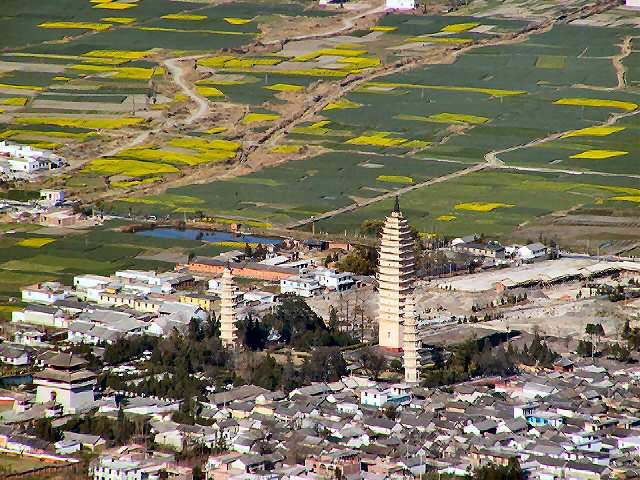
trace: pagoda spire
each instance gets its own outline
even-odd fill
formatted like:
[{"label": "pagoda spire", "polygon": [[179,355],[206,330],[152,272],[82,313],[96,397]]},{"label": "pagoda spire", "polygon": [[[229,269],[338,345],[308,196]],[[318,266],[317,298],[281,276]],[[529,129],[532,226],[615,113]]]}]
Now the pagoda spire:
[{"label": "pagoda spire", "polygon": [[222,285],[220,309],[220,337],[222,342],[225,347],[231,347],[235,346],[237,338],[237,324],[236,326],[238,304],[237,297],[237,290],[236,285],[233,279],[232,270],[227,264],[222,276]]},{"label": "pagoda spire", "polygon": [[386,219],[382,229],[379,250],[379,259],[377,276],[378,284],[378,302],[379,346],[384,349],[399,352],[403,350],[403,317],[406,298],[413,292],[415,269],[414,243],[409,223],[404,217],[399,208],[399,202],[397,198],[395,208]]},{"label": "pagoda spire", "polygon": [[414,294],[410,294],[407,298],[404,309],[404,333],[403,358],[405,378],[405,382],[415,384],[419,382],[419,355],[418,351],[420,342],[417,331],[416,307]]}]

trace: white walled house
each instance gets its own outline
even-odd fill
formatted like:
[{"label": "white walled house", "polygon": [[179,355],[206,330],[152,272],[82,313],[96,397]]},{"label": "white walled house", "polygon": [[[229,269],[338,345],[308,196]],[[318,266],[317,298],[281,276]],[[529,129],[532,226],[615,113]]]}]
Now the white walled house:
[{"label": "white walled house", "polygon": [[385,0],[385,10],[412,10],[416,8],[417,4],[415,0]]},{"label": "white walled house", "polygon": [[640,8],[640,0],[626,0],[626,5],[627,7],[631,7]]},{"label": "white walled house", "polygon": [[366,389],[361,391],[360,402],[363,405],[375,407],[380,408],[386,403],[388,399],[388,395],[386,392],[382,392],[376,389]]},{"label": "white walled house", "polygon": [[67,296],[67,292],[63,289],[61,284],[57,282],[44,282],[46,283],[37,284],[21,288],[22,301],[29,303],[34,303],[51,304],[59,300],[63,300]]},{"label": "white walled house", "polygon": [[48,205],[55,206],[64,203],[65,194],[64,196],[64,190],[40,190],[40,203]]},{"label": "white walled house", "polygon": [[56,307],[45,305],[33,304],[24,309],[24,310],[12,312],[12,323],[25,323],[47,327],[64,328],[68,327],[68,318],[62,310]]},{"label": "white walled house", "polygon": [[104,287],[112,281],[109,277],[96,275],[87,274],[85,275],[79,275],[74,277],[74,287],[77,289],[86,289],[100,287]]},{"label": "white walled house", "polygon": [[548,257],[548,250],[546,246],[538,242],[530,244],[521,247],[517,250],[516,254],[518,258],[525,262],[532,262],[549,258]]},{"label": "white walled house", "polygon": [[318,281],[320,285],[331,290],[342,291],[351,288],[355,283],[352,274],[348,272],[339,273],[336,269],[318,268],[309,273]]},{"label": "white walled house", "polygon": [[291,293],[296,294],[302,297],[311,297],[318,293],[322,287],[319,282],[315,278],[308,276],[295,276],[280,280],[280,290],[282,294]]},{"label": "white walled house", "polygon": [[49,151],[37,149],[30,146],[12,143],[5,141],[0,141],[0,159],[8,173],[17,174],[28,175],[38,171],[62,167],[64,162],[63,158]]}]

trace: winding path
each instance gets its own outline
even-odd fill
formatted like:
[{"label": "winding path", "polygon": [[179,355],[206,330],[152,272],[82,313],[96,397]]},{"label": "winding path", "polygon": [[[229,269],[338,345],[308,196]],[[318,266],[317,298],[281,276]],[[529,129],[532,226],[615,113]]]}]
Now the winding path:
[{"label": "winding path", "polygon": [[142,145],[153,135],[162,131],[168,128],[174,128],[192,125],[207,116],[210,113],[208,100],[198,92],[193,83],[186,81],[185,76],[189,67],[183,62],[204,57],[206,55],[195,55],[191,56],[179,57],[165,60],[163,64],[172,77],[173,81],[183,94],[187,96],[197,104],[197,109],[191,112],[187,118],[183,121],[178,121],[174,119],[168,119],[153,129],[143,131],[129,140],[122,143],[115,148],[102,154],[101,157],[113,156],[127,149]]}]

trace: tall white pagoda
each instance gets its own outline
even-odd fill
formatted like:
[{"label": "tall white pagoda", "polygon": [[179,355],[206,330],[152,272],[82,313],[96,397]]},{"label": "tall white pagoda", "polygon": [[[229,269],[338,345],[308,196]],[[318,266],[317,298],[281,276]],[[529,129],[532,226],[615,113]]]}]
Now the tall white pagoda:
[{"label": "tall white pagoda", "polygon": [[411,384],[415,384],[419,382],[419,355],[418,351],[419,347],[419,342],[417,330],[417,324],[415,302],[415,298],[413,294],[407,297],[404,310],[403,354],[403,358],[405,378],[405,382]]},{"label": "tall white pagoda", "polygon": [[377,273],[379,308],[378,316],[379,328],[379,346],[384,349],[392,351],[401,352],[404,346],[403,325],[405,306],[408,297],[412,294],[415,280],[415,268],[414,243],[409,225],[400,210],[397,196],[394,209],[386,219],[382,230],[379,253],[378,275]]},{"label": "tall white pagoda", "polygon": [[236,326],[238,303],[237,298],[238,298],[236,286],[233,278],[231,269],[228,266],[224,271],[222,276],[220,312],[220,337],[222,342],[225,347],[231,347],[235,346],[237,337],[237,324]]}]

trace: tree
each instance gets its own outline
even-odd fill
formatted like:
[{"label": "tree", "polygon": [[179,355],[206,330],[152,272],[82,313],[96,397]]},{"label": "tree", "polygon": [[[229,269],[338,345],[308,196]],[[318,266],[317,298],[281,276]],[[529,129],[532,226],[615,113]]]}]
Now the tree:
[{"label": "tree", "polygon": [[194,465],[192,469],[192,479],[195,480],[201,480],[204,478],[201,466],[199,465]]},{"label": "tree", "polygon": [[331,305],[329,309],[329,320],[328,325],[330,329],[338,330],[339,325],[338,313],[337,311],[333,305]]},{"label": "tree", "polygon": [[273,391],[280,387],[282,378],[282,369],[271,355],[267,355],[261,363],[254,370],[251,375],[251,382],[254,384]]},{"label": "tree", "polygon": [[358,358],[363,368],[374,380],[378,378],[383,371],[387,368],[387,361],[385,357],[377,351],[377,349],[373,347],[368,347],[363,349],[359,353]]},{"label": "tree", "polygon": [[395,420],[398,414],[397,406],[393,405],[387,405],[384,410],[384,415],[390,420]]},{"label": "tree", "polygon": [[592,342],[589,341],[579,340],[576,350],[576,353],[581,356],[586,358],[587,357],[591,357],[593,354],[593,346]]},{"label": "tree", "polygon": [[263,350],[267,342],[269,331],[266,327],[261,324],[257,319],[253,319],[253,315],[249,315],[240,327],[240,331],[244,331],[243,342],[246,347],[252,351]]},{"label": "tree", "polygon": [[338,380],[347,373],[346,363],[339,349],[335,347],[318,347],[313,350],[311,355],[305,359],[302,369],[303,378],[307,381],[314,382],[332,382]]},{"label": "tree", "polygon": [[623,328],[621,333],[623,338],[626,339],[631,335],[631,331],[629,319],[626,319],[624,323]]},{"label": "tree", "polygon": [[301,385],[299,375],[295,368],[291,354],[287,354],[287,360],[282,370],[282,381],[281,381],[284,392],[288,394],[290,392]]},{"label": "tree", "polygon": [[274,329],[280,333],[281,339],[285,344],[289,344],[302,349],[308,349],[314,346],[345,346],[355,342],[348,334],[339,332],[326,325],[322,318],[317,315],[308,305],[302,297],[292,294],[284,294],[273,312],[264,316],[262,320],[263,325],[269,329]]},{"label": "tree", "polygon": [[364,235],[374,236],[376,237],[380,236],[384,223],[384,221],[377,219],[365,219],[360,226],[360,232]]},{"label": "tree", "polygon": [[349,254],[337,263],[337,268],[341,271],[346,271],[351,272],[357,275],[371,275],[375,273],[377,262],[377,253],[376,249],[358,246],[355,251]]}]

